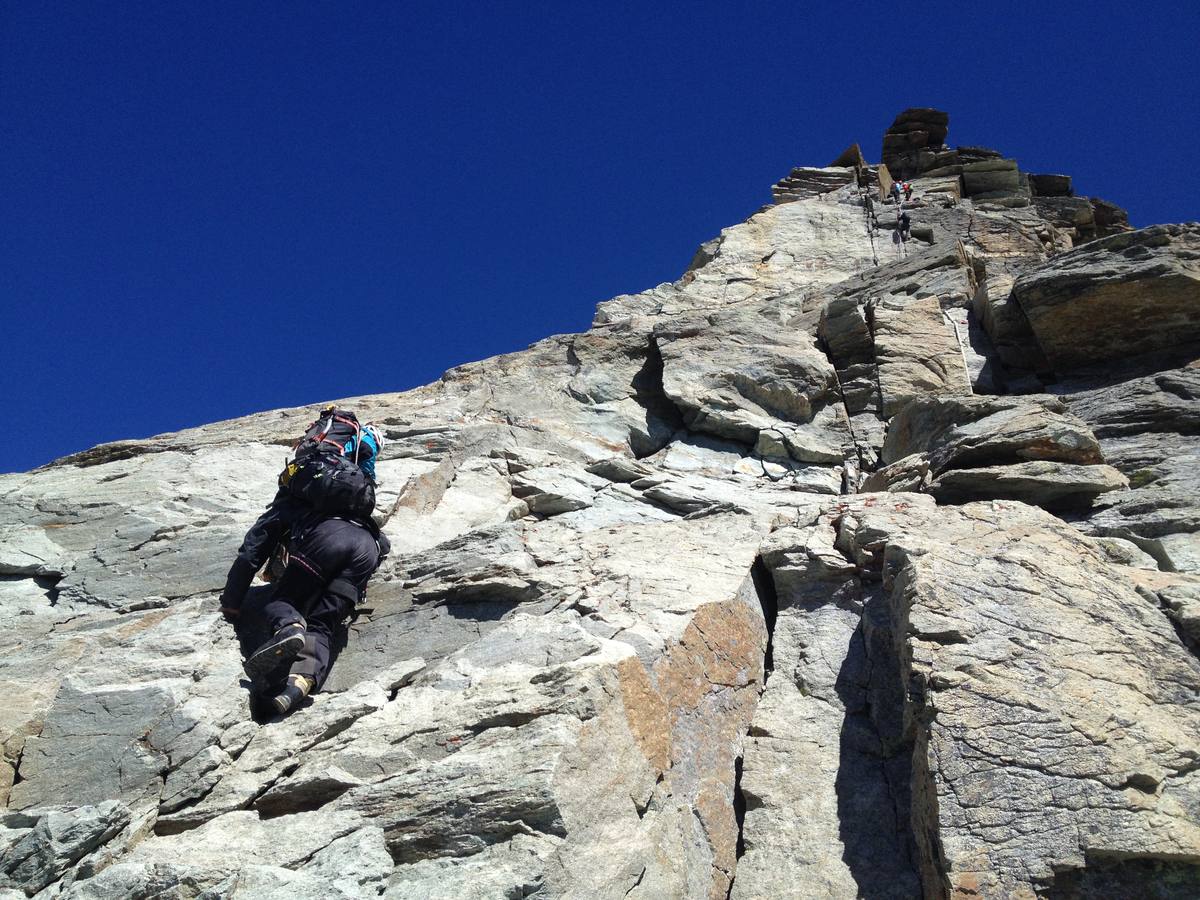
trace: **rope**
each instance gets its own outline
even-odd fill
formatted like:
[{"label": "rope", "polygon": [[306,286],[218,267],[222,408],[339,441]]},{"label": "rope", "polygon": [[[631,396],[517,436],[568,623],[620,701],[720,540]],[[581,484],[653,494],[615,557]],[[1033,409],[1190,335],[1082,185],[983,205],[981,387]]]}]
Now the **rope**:
[{"label": "rope", "polygon": [[856,178],[856,190],[863,208],[865,224],[871,245],[873,261],[875,267],[880,266],[875,243],[875,227],[873,211],[868,205],[869,198],[865,197],[862,186],[858,184]]}]

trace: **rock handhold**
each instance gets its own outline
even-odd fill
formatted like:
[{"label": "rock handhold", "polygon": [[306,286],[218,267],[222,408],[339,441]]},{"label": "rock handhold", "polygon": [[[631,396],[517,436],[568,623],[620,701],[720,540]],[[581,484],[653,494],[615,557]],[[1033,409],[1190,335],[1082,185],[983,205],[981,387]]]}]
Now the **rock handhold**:
[{"label": "rock handhold", "polygon": [[1108,465],[1077,465],[1048,461],[1033,461],[1019,464],[947,470],[933,480],[927,490],[941,502],[957,503],[983,499],[1017,500],[1046,508],[1058,508],[1068,505],[1082,505],[1100,494],[1128,487],[1128,480],[1119,471]]},{"label": "rock handhold", "polygon": [[1056,258],[1016,279],[1012,295],[1020,304],[1043,351],[1054,368],[1061,371],[1139,353],[1165,350],[1200,339],[1200,223],[1159,225],[1094,241]]},{"label": "rock handhold", "polygon": [[1086,465],[1104,462],[1099,443],[1086,424],[1068,411],[1062,400],[1051,398],[972,397],[926,398],[912,401],[891,421],[883,450],[883,461],[892,463],[914,453],[922,452],[928,455],[932,472],[938,474],[950,468],[1047,460]]}]

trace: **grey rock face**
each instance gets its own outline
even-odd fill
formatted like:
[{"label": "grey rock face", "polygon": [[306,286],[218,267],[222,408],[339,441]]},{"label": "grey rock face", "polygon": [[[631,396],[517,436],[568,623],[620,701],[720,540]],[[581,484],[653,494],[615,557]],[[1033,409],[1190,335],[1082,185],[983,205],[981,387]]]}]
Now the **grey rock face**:
[{"label": "grey rock face", "polygon": [[910,403],[891,421],[882,459],[889,463],[916,452],[928,453],[934,473],[984,462],[1012,462],[1037,459],[1090,464],[1102,461],[1099,443],[1086,424],[1068,412],[1065,404],[1052,398],[941,397]]},{"label": "grey rock face", "polygon": [[775,203],[785,203],[809,198],[830,192],[852,183],[856,178],[854,167],[829,167],[825,168],[797,167],[772,187],[772,196]]},{"label": "grey rock face", "polygon": [[[1031,882],[1043,891],[1073,869],[1087,868],[1090,859],[1141,843],[1148,856],[1188,855],[1197,837],[1192,756],[1196,714],[1191,687],[1200,671],[1163,618],[1122,578],[1092,555],[1066,525],[1020,506],[999,510],[995,503],[968,506],[942,517],[932,533],[907,524],[901,546],[883,549],[883,585],[894,621],[906,621],[911,644],[900,652],[901,671],[909,670],[910,723],[924,721],[921,709],[938,709],[936,720],[914,731],[914,775],[928,766],[929,782],[914,785],[914,802],[936,798],[940,846],[918,844],[923,868],[939,867],[950,891],[975,890],[985,895],[1015,892]],[[865,512],[856,533],[876,539],[890,513]],[[969,581],[978,592],[968,601],[945,586],[964,582],[953,570],[964,563],[975,570]],[[977,542],[1006,550],[961,555],[960,550]],[[1112,675],[1125,667],[1140,674],[1128,681]],[[992,611],[982,595],[992,592],[998,606]],[[915,807],[920,818],[933,812]]]},{"label": "grey rock face", "polygon": [[1119,471],[1108,465],[1083,466],[1047,461],[1036,461],[1003,466],[978,467],[948,470],[933,479],[928,489],[935,497],[950,503],[990,497],[1020,501],[1049,508],[1073,503],[1078,505],[1101,494],[1127,487],[1129,482]]},{"label": "grey rock face", "polygon": [[1039,342],[1053,365],[1061,370],[1147,351],[1162,351],[1200,338],[1200,224],[1162,225],[1101,239],[1062,256],[1051,264],[1024,275],[1014,285],[1013,296],[1022,307]]},{"label": "grey rock face", "polygon": [[[1118,211],[1072,196],[1063,176],[1030,176],[999,151],[946,146],[947,115],[909,109],[889,129],[884,149],[897,177],[914,177],[912,242],[889,244],[900,210],[872,198],[886,174],[850,151],[828,169],[797,169],[777,187],[775,203],[703,245],[678,281],[600,304],[592,329],[453,370],[415,391],[339,400],[387,430],[376,517],[395,549],[373,580],[324,688],[288,719],[252,721],[240,657],[271,588],[253,587],[240,636],[217,616],[216,597],[241,536],[269,498],[287,446],[316,410],[300,407],[85,451],[32,473],[0,477],[0,895],[47,897],[556,898],[1195,896],[1200,875],[1200,596],[1199,371],[1177,320],[1189,294],[1192,228],[1171,226],[1071,247],[1090,233],[1122,228]],[[1068,347],[1061,323],[1082,322]]]},{"label": "grey rock face", "polygon": [[0,853],[0,887],[17,887],[31,896],[60,878],[71,866],[115,836],[130,821],[129,809],[114,801],[105,801],[97,805],[60,809],[53,808],[21,813],[9,813],[0,820],[5,833],[0,839],[3,843]]}]

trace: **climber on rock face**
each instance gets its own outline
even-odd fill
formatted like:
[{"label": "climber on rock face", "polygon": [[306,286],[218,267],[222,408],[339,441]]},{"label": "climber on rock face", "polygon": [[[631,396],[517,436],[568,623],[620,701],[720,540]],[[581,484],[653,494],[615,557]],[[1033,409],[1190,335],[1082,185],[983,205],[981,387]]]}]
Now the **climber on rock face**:
[{"label": "climber on rock face", "polygon": [[[228,622],[236,619],[255,575],[268,561],[285,540],[292,522],[313,508],[315,502],[326,511],[369,516],[374,505],[375,460],[382,445],[382,434],[373,423],[361,426],[352,412],[329,407],[311,424],[293,449],[295,458],[280,474],[277,493],[267,508],[246,534],[229,571],[220,600],[221,611]],[[323,478],[328,485],[331,476],[337,481],[338,495],[329,502],[317,489]],[[325,463],[340,456],[348,462],[334,469]]]},{"label": "climber on rock face", "polygon": [[371,518],[375,500],[375,464],[384,443],[381,431],[372,424],[360,425],[352,412],[329,408],[313,423],[295,447],[295,457],[280,474],[277,496],[245,537],[229,573],[221,601],[221,611],[229,621],[239,620],[242,604],[255,573],[273,554],[280,557],[274,592],[262,612],[272,636],[248,656],[244,666],[257,692],[273,693],[276,673],[287,678],[272,700],[276,712],[287,713],[324,681],[331,663],[335,634],[362,596],[368,579],[388,551],[388,543]]},{"label": "climber on rock face", "polygon": [[891,195],[894,202],[898,205],[901,200],[901,185],[897,182],[893,182],[891,188]]},{"label": "climber on rock face", "polygon": [[909,212],[902,212],[898,220],[898,228],[902,241],[907,241],[911,236],[911,222]]},{"label": "climber on rock face", "polygon": [[904,197],[905,201],[911,200],[913,189],[910,183],[906,182],[903,185]]}]

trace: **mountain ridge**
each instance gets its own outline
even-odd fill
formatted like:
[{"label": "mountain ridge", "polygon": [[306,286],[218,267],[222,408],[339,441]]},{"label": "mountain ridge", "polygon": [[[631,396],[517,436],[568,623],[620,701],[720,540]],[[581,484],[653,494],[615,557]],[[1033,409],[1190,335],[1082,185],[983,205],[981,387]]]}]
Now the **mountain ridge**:
[{"label": "mountain ridge", "polygon": [[[995,150],[945,146],[944,112],[905,111],[884,135],[881,166],[847,150],[832,166],[795,169],[775,186],[776,201],[703,245],[679,280],[600,303],[590,331],[544,338],[527,349],[456,367],[415,390],[341,400],[387,433],[376,518],[394,544],[328,682],[307,707],[281,722],[250,722],[236,638],[214,603],[242,532],[269,498],[280,462],[317,407],[296,407],[95,448],[0,481],[7,532],[0,540],[0,615],[7,626],[0,680],[18,702],[2,714],[0,877],[26,896],[602,897],[1087,896],[1107,892],[1189,897],[1200,883],[1200,662],[1200,517],[1195,470],[1200,413],[1200,224],[1131,228],[1104,200],[1073,197],[1067,176],[1030,174]],[[891,202],[892,172],[913,184],[912,200]]]}]

